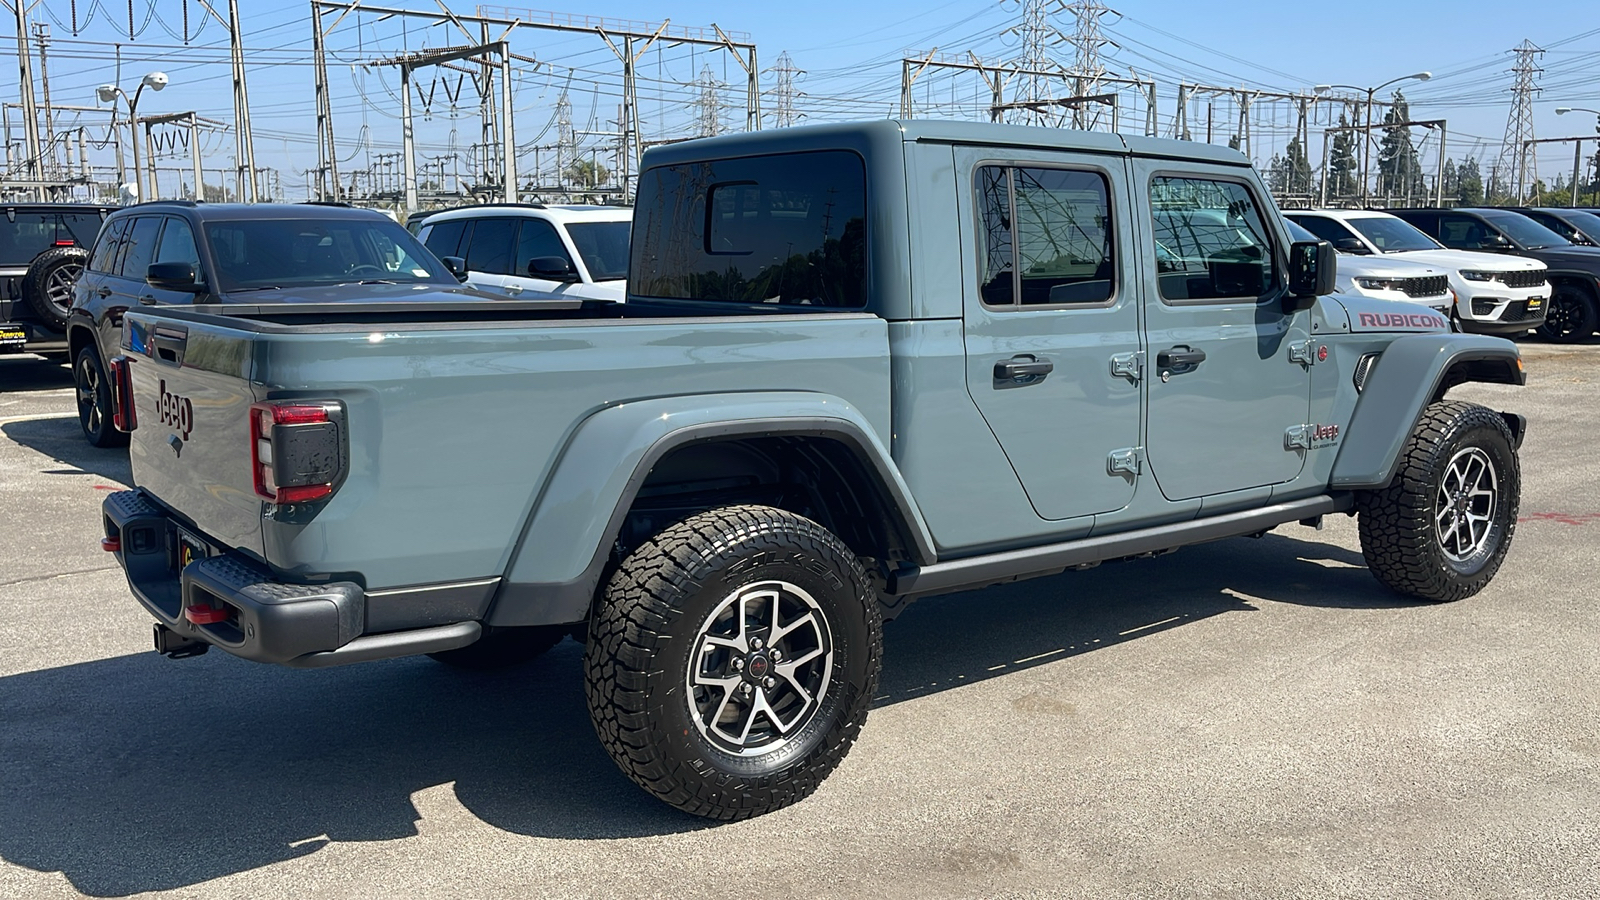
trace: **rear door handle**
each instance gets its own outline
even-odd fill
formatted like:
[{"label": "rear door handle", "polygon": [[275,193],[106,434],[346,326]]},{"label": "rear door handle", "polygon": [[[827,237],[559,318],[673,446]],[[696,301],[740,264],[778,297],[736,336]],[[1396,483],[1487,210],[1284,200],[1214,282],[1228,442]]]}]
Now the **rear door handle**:
[{"label": "rear door handle", "polygon": [[994,367],[994,379],[998,382],[1017,384],[1030,384],[1040,382],[1053,371],[1053,363],[1046,359],[1025,355],[1020,355],[1010,359],[997,362]]},{"label": "rear door handle", "polygon": [[519,295],[524,289],[522,286],[514,284],[505,284],[504,287],[505,292],[512,295]]},{"label": "rear door handle", "polygon": [[1206,354],[1203,350],[1195,349],[1185,345],[1180,345],[1169,349],[1158,351],[1156,358],[1157,369],[1187,371],[1195,368],[1206,359]]},{"label": "rear door handle", "polygon": [[113,292],[109,287],[103,286],[94,291],[99,298],[104,299],[110,296]]},{"label": "rear door handle", "polygon": [[141,295],[138,299],[141,304],[146,305],[155,305],[157,301],[154,295]]}]

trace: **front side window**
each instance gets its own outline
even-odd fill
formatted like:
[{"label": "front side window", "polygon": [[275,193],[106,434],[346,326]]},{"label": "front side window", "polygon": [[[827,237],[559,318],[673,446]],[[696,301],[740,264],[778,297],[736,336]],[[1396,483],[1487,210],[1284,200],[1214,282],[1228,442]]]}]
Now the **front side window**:
[{"label": "front side window", "polygon": [[985,166],[979,169],[976,184],[985,242],[981,294],[986,304],[1032,306],[1105,303],[1114,293],[1114,246],[1107,184],[1103,175],[1091,172],[1045,168]]},{"label": "front side window", "polygon": [[197,278],[201,277],[199,256],[191,227],[186,219],[173,217],[168,219],[153,261],[157,263],[187,263],[195,270]]},{"label": "front side window", "polygon": [[1491,232],[1484,224],[1474,217],[1462,215],[1441,215],[1438,224],[1438,238],[1447,248],[1479,250]]},{"label": "front side window", "polygon": [[571,266],[571,260],[559,236],[550,224],[542,220],[528,218],[523,220],[518,235],[514,267],[511,274],[526,276],[533,274],[531,266],[532,260],[542,257],[559,257],[566,260]]},{"label": "front side window", "polygon": [[1354,235],[1349,231],[1346,225],[1332,219],[1320,216],[1308,215],[1306,216],[1287,216],[1289,220],[1307,231],[1317,238],[1334,244],[1336,249],[1340,249],[1340,242],[1354,240]]},{"label": "front side window", "polygon": [[620,280],[626,278],[628,262],[631,222],[627,221],[572,223],[567,226],[567,230],[593,281]]},{"label": "front side window", "polygon": [[859,155],[847,151],[820,151],[653,167],[641,176],[635,215],[640,226],[633,232],[631,294],[652,298],[846,309],[864,308],[867,294],[867,228],[865,164]]},{"label": "front side window", "polygon": [[1167,300],[1197,300],[1258,298],[1269,292],[1275,284],[1271,242],[1262,213],[1247,187],[1237,182],[1191,177],[1159,177],[1152,179],[1151,196],[1158,281],[1162,297]]}]

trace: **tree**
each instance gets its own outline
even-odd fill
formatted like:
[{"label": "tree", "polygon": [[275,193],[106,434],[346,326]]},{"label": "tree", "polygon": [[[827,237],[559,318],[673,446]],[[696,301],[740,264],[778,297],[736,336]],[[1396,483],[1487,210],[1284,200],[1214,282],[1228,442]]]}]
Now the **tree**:
[{"label": "tree", "polygon": [[[1354,197],[1359,193],[1356,182],[1359,163],[1356,151],[1357,143],[1354,131],[1340,130],[1335,133],[1329,156],[1327,178],[1330,198],[1339,199]],[[1347,117],[1341,112],[1339,123],[1341,129],[1348,129]]]},{"label": "tree", "polygon": [[578,159],[569,165],[565,172],[566,177],[574,186],[585,189],[592,189],[609,181],[611,177],[611,171],[605,166],[592,159]]},{"label": "tree", "polygon": [[1411,140],[1410,127],[1399,123],[1409,121],[1409,106],[1398,89],[1384,118],[1383,137],[1379,149],[1377,193],[1383,196],[1406,198],[1413,194],[1426,192],[1420,161]]},{"label": "tree", "polygon": [[1468,156],[1455,169],[1455,179],[1453,195],[1458,205],[1470,207],[1483,205],[1484,199],[1484,185],[1478,161],[1474,158]]}]

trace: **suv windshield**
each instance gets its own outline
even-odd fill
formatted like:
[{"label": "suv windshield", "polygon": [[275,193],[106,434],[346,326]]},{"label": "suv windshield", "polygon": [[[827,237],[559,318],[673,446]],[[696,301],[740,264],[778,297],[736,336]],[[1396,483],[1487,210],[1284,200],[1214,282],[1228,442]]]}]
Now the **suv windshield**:
[{"label": "suv windshield", "polygon": [[1355,217],[1345,221],[1383,253],[1441,249],[1441,245],[1409,223],[1394,217]]},{"label": "suv windshield", "polygon": [[69,241],[85,249],[94,242],[102,222],[100,214],[94,211],[60,213],[56,212],[19,212],[13,218],[0,218],[0,266],[26,266],[42,252]]},{"label": "suv windshield", "polygon": [[1523,249],[1542,249],[1551,247],[1572,246],[1570,242],[1553,231],[1518,213],[1505,213],[1493,211],[1485,211],[1479,214],[1495,228],[1503,233]]},{"label": "suv windshield", "polygon": [[447,283],[455,286],[456,280],[404,229],[388,220],[342,218],[338,219],[260,219],[204,222],[204,230],[211,247],[221,293],[251,288],[308,286],[370,281],[397,283]]},{"label": "suv windshield", "polygon": [[619,280],[626,278],[627,272],[631,221],[608,222],[569,223],[566,228],[593,281]]}]

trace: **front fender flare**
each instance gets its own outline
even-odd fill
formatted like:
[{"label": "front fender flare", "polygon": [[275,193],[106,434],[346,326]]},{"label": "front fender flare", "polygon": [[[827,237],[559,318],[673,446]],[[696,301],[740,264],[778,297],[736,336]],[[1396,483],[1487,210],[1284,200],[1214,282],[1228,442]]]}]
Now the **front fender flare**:
[{"label": "front fender flare", "polygon": [[1479,335],[1447,334],[1419,334],[1398,337],[1387,346],[1366,380],[1332,470],[1331,486],[1336,489],[1375,489],[1387,486],[1394,474],[1401,451],[1426,406],[1437,398],[1454,369],[1463,380],[1523,385],[1526,381],[1517,346],[1504,338]]},{"label": "front fender flare", "polygon": [[869,464],[887,498],[898,512],[904,536],[919,557],[935,560],[931,535],[889,453],[862,414],[847,402],[835,396],[804,392],[754,392],[665,398],[626,403],[597,411],[577,427],[534,505],[489,614],[489,625],[512,626],[577,622],[586,615],[612,545],[637,492],[655,464],[669,452],[685,445],[726,438],[780,435],[817,435],[839,440]]}]

